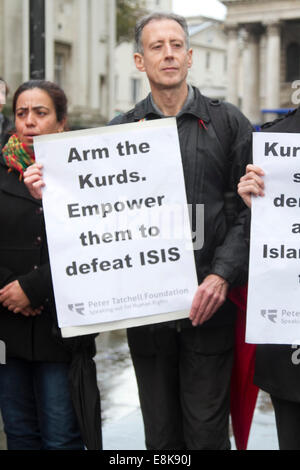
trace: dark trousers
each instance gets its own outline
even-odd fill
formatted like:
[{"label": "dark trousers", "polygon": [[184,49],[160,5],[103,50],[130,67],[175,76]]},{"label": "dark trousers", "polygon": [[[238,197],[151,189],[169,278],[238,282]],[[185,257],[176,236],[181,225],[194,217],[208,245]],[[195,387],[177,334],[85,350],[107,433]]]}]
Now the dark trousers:
[{"label": "dark trousers", "polygon": [[6,434],[8,450],[83,450],[84,446],[80,434],[69,391],[68,376],[69,365],[64,363],[48,363],[30,362],[9,358],[6,365],[0,365],[0,406],[4,424],[4,430]]},{"label": "dark trousers", "polygon": [[300,419],[300,403],[283,400],[271,395],[272,402],[275,414],[276,423],[279,445],[279,450],[300,450],[300,435],[299,431]]},{"label": "dark trousers", "polygon": [[221,450],[230,449],[229,430],[230,396],[230,381],[233,361],[234,327],[210,328],[184,328],[180,331],[170,327],[149,327],[130,328],[127,333],[130,350],[136,375],[145,430],[146,446],[148,450]]}]

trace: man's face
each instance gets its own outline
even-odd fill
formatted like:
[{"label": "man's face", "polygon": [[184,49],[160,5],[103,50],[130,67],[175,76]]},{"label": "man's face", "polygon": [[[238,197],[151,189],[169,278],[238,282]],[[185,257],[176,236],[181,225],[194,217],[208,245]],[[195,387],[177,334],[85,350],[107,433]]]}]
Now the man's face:
[{"label": "man's face", "polygon": [[136,67],[141,71],[146,72],[148,78],[152,89],[158,89],[156,90],[178,88],[185,83],[188,71],[192,64],[192,50],[186,50],[185,36],[183,29],[175,20],[153,20],[144,27],[142,35],[143,54],[135,53],[135,59]]}]

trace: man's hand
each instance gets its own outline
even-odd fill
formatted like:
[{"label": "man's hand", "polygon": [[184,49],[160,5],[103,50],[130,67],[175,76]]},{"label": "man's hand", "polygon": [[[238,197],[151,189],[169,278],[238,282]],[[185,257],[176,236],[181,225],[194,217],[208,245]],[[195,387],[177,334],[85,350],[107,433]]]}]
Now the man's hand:
[{"label": "man's hand", "polygon": [[189,317],[192,322],[193,326],[201,325],[212,317],[213,315],[221,306],[225,302],[229,286],[228,281],[217,275],[212,274],[207,276],[199,286],[194,297]]},{"label": "man's hand", "polygon": [[24,173],[24,182],[26,186],[32,197],[36,199],[42,199],[42,189],[45,185],[45,184],[42,178],[43,174],[42,175],[42,170],[43,166],[40,164],[36,163],[28,167]]}]

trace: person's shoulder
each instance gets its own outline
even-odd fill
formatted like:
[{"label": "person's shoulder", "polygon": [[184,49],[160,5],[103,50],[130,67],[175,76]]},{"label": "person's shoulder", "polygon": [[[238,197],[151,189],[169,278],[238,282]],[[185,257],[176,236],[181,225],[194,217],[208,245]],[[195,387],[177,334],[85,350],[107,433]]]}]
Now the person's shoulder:
[{"label": "person's shoulder", "polygon": [[135,121],[135,108],[127,112],[123,113],[122,113],[113,118],[108,124],[109,126],[113,125],[117,125],[122,124],[131,123]]},{"label": "person's shoulder", "polygon": [[249,121],[248,120],[247,118],[238,107],[230,102],[226,101],[221,101],[220,104],[221,107],[222,105],[229,115],[235,118]]},{"label": "person's shoulder", "polygon": [[224,110],[224,109],[228,112],[230,112],[238,114],[242,114],[238,107],[227,101],[221,99],[210,97],[201,93],[201,92],[197,87],[193,87],[195,91],[196,97],[199,101],[204,100],[209,107],[212,108],[220,109]]},{"label": "person's shoulder", "polygon": [[219,127],[222,126],[227,125],[233,134],[236,134],[239,130],[245,132],[245,134],[252,134],[253,128],[249,120],[241,111],[237,106],[227,101],[222,100],[208,97],[204,97],[206,100],[210,116],[217,123]]},{"label": "person's shoulder", "polygon": [[[222,116],[226,115],[226,116],[230,121],[241,122],[245,122],[248,126],[249,121],[245,115],[241,111],[238,107],[230,102],[216,98],[212,98],[201,94],[201,96],[205,101],[208,107],[210,114],[215,115],[219,113]],[[199,94],[201,92],[198,90]]]},{"label": "person's shoulder", "polygon": [[140,120],[144,118],[151,108],[150,93],[146,98],[136,104],[135,107],[126,112],[121,113],[114,117],[108,124],[109,125],[115,125],[135,122]]},{"label": "person's shoulder", "polygon": [[290,111],[286,114],[272,121],[265,123],[261,126],[261,131],[264,132],[274,132],[283,130],[288,127],[290,121],[294,119],[295,115],[300,112],[299,109],[295,109]]},{"label": "person's shoulder", "polygon": [[121,124],[122,122],[123,114],[120,114],[116,116],[111,120],[107,123],[108,126]]},{"label": "person's shoulder", "polygon": [[111,120],[107,125],[109,126],[123,124],[121,123],[125,122],[125,118],[127,113],[120,113]]}]

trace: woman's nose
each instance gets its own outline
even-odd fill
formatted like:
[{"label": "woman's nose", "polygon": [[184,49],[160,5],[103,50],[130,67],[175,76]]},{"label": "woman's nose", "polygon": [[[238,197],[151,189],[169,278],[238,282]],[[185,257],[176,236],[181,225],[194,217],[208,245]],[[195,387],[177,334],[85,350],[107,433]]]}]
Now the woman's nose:
[{"label": "woman's nose", "polygon": [[35,122],[34,117],[32,112],[28,112],[28,114],[27,114],[25,122],[27,126],[31,126],[35,124]]}]

